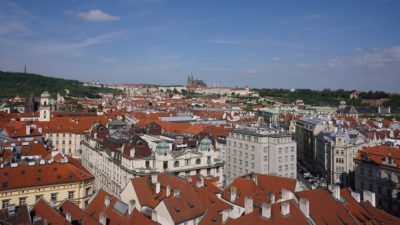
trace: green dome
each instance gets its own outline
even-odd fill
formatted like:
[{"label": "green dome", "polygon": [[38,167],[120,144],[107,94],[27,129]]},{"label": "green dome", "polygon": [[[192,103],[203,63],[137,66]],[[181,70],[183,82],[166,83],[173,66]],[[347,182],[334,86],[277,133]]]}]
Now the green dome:
[{"label": "green dome", "polygon": [[171,151],[168,143],[164,141],[162,141],[158,143],[156,147],[156,153],[160,155],[164,155],[169,153]]},{"label": "green dome", "polygon": [[41,95],[41,98],[50,98],[51,96],[49,92],[48,91],[44,91]]},{"label": "green dome", "polygon": [[206,137],[204,138],[200,141],[200,142],[199,146],[200,150],[207,150],[212,149],[212,142],[210,138]]}]

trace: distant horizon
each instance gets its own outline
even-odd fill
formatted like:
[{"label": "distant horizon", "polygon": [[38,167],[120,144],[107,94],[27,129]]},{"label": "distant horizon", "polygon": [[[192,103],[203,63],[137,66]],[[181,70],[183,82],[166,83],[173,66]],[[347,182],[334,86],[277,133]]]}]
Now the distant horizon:
[{"label": "distant horizon", "polygon": [[[49,77],[55,78],[59,78],[69,80],[76,80],[85,83],[98,82],[103,85],[141,85],[166,86],[180,86],[184,87],[186,86],[186,82],[182,84],[170,84],[148,83],[105,83],[99,80],[82,80],[63,77],[55,75],[43,74],[27,71],[26,74],[32,74]],[[385,92],[389,94],[400,94],[400,92],[394,92],[382,90],[365,90],[355,89],[333,88],[322,88],[318,89],[314,88],[296,88],[274,87],[255,87],[249,86],[250,89],[281,89],[288,90],[293,89],[297,90],[304,89],[309,89],[315,91],[323,91],[324,89],[328,89],[334,91],[342,89],[342,90],[347,91],[353,91],[353,90],[362,92],[377,91],[381,91]],[[218,87],[225,88],[229,87],[230,88],[245,88],[246,86],[247,85],[241,86],[233,86],[221,85],[221,83]],[[17,71],[8,71],[2,70],[0,67],[0,72],[22,73],[25,73],[22,71],[23,72]],[[210,85],[206,82],[208,88],[214,87],[213,84]],[[198,77],[194,75],[195,78],[201,80],[201,77]],[[186,80],[188,75],[187,76],[186,74],[185,79]]]}]

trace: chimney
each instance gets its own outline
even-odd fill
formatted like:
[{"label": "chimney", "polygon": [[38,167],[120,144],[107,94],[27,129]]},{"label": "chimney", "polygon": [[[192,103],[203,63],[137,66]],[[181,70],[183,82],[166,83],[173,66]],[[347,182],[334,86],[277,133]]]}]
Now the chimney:
[{"label": "chimney", "polygon": [[135,207],[135,200],[131,199],[129,202],[129,213],[130,215]]},{"label": "chimney", "polygon": [[203,185],[201,181],[199,179],[196,184],[196,187],[199,188],[203,187]]},{"label": "chimney", "polygon": [[42,127],[38,127],[38,132],[41,133],[42,133]]},{"label": "chimney", "polygon": [[311,217],[310,216],[309,200],[305,198],[300,198],[300,209],[307,218]]},{"label": "chimney", "polygon": [[293,193],[290,191],[286,189],[282,189],[282,200],[284,201],[288,200],[293,199]]},{"label": "chimney", "polygon": [[99,216],[99,220],[100,224],[105,225],[106,225],[106,216],[104,212],[101,212]]},{"label": "chimney", "polygon": [[281,203],[281,214],[284,216],[288,215],[290,212],[290,206],[288,201],[285,201]]},{"label": "chimney", "polygon": [[364,201],[368,201],[370,202],[372,206],[376,207],[376,203],[375,194],[374,192],[364,190],[363,193],[363,199]]},{"label": "chimney", "polygon": [[231,188],[231,195],[230,200],[232,203],[236,200],[237,192],[237,188],[233,186]]},{"label": "chimney", "polygon": [[253,212],[253,200],[250,196],[246,196],[245,199],[245,214],[248,214]]},{"label": "chimney", "polygon": [[257,186],[258,184],[258,179],[257,175],[253,173],[252,175],[252,179]]},{"label": "chimney", "polygon": [[158,175],[157,174],[153,174],[152,176],[151,174],[151,180],[152,184],[156,184],[156,183],[158,180]]},{"label": "chimney", "polygon": [[262,217],[267,218],[265,219],[270,219],[271,217],[271,204],[267,204],[266,202],[262,204]]},{"label": "chimney", "polygon": [[71,213],[67,212],[66,211],[65,217],[67,221],[71,223],[72,217],[71,218]]},{"label": "chimney", "polygon": [[171,187],[172,186],[168,185],[166,187],[166,197],[169,197],[171,193]]},{"label": "chimney", "polygon": [[230,213],[229,209],[226,209],[222,211],[222,223],[225,223],[229,217],[229,211]]},{"label": "chimney", "polygon": [[272,204],[275,203],[275,196],[273,192],[271,191],[269,194],[270,203]]},{"label": "chimney", "polygon": [[109,205],[111,201],[110,197],[108,196],[105,197],[104,207],[107,208]]},{"label": "chimney", "polygon": [[27,125],[26,128],[26,135],[30,135],[30,129],[31,129],[30,125]]},{"label": "chimney", "polygon": [[160,182],[157,181],[156,184],[156,194],[159,194],[160,192],[161,187],[160,186]]},{"label": "chimney", "polygon": [[351,192],[351,195],[359,204],[361,200],[361,196],[360,193],[356,192]]},{"label": "chimney", "polygon": [[157,212],[154,208],[151,213],[151,217],[152,221],[157,222]]},{"label": "chimney", "polygon": [[191,176],[188,176],[187,179],[189,183],[192,183],[193,180]]},{"label": "chimney", "polygon": [[340,200],[340,187],[337,185],[333,185],[332,188],[332,193],[333,197],[337,200]]}]

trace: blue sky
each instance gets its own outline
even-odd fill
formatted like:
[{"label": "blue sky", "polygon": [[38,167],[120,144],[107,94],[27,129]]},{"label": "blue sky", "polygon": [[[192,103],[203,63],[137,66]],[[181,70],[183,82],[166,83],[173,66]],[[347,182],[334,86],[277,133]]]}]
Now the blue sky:
[{"label": "blue sky", "polygon": [[59,1],[14,1],[0,0],[0,70],[21,71],[26,63],[29,72],[88,81],[97,80],[106,83],[129,83],[184,84],[188,74],[193,73],[195,77],[202,79],[210,85],[263,87],[272,88],[306,88],[319,89],[328,88],[337,89],[382,90],[399,92],[400,74],[400,1],[394,0],[324,1],[288,1],[203,0],[199,1],[181,0],[142,0],[90,1],[71,0]]}]

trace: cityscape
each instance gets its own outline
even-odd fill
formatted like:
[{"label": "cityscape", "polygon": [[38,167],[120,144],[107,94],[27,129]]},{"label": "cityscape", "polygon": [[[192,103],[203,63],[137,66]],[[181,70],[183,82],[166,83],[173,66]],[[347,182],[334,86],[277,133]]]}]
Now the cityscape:
[{"label": "cityscape", "polygon": [[400,225],[400,32],[398,28],[400,1],[382,0],[320,2],[316,1],[215,1],[123,0],[113,3],[105,1],[18,1],[0,0],[0,131],[0,225],[13,225],[254,225],[268,224],[297,225],[358,225]]}]

